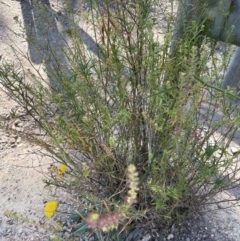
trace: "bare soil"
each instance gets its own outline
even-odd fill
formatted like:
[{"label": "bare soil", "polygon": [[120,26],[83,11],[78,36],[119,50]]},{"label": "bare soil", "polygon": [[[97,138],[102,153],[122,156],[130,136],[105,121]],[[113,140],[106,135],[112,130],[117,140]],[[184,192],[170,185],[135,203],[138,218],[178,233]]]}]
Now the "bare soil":
[{"label": "bare soil", "polygon": [[[44,203],[49,200],[57,198],[55,191],[44,187],[44,174],[48,172],[48,167],[53,161],[52,159],[39,153],[39,148],[33,144],[28,143],[16,134],[12,134],[0,128],[0,240],[6,241],[15,240],[46,240],[48,232],[39,227],[45,223],[50,228],[50,223],[44,216],[43,211]],[[240,241],[240,207],[236,206],[228,209],[224,209],[225,205],[221,204],[212,206],[211,209],[216,209],[217,211],[207,212],[201,216],[196,217],[196,219],[188,220],[178,227],[174,227],[162,238],[152,239],[146,235],[141,237],[134,237],[127,240],[158,240],[193,241],[197,240],[218,241]],[[11,46],[17,47],[22,53],[27,53],[35,66],[40,66],[40,60],[34,57],[34,49],[22,38],[15,34],[22,34],[22,30],[16,21],[16,17],[24,25],[31,14],[27,8],[27,2],[32,2],[29,0],[0,0],[0,54],[1,58],[10,61],[15,61],[16,57]],[[0,90],[0,115],[8,116],[12,113],[16,113],[21,117],[21,110],[15,102],[8,98],[4,92]],[[17,118],[13,118],[10,122],[6,123],[9,127],[21,130],[31,127],[31,120]],[[58,38],[58,23],[56,19],[56,15],[52,16],[52,27],[53,29],[51,38],[57,42]],[[87,44],[94,52],[94,44],[87,32],[80,28]],[[48,3],[49,7],[54,10],[54,13],[59,13],[58,4],[58,0],[51,0],[50,3],[46,0],[42,4]],[[219,199],[228,198],[232,196],[240,195],[240,191],[236,190],[231,193],[223,193],[219,195]],[[21,61],[25,68],[31,68],[30,62],[22,57]],[[30,220],[30,225],[13,216],[12,213]],[[237,143],[233,143],[235,149],[240,147]]]}]

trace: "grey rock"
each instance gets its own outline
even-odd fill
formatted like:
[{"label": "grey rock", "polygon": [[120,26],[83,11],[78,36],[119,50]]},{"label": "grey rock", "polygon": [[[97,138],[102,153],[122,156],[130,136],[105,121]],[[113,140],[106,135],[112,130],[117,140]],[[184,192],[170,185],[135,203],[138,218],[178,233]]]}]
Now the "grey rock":
[{"label": "grey rock", "polygon": [[9,142],[10,144],[14,144],[16,141],[16,139],[14,138],[9,138]]},{"label": "grey rock", "polygon": [[0,141],[0,143],[7,143],[8,142],[8,138],[5,136],[1,136]]},{"label": "grey rock", "polygon": [[5,229],[0,229],[0,232],[1,236],[7,236],[7,234],[8,234],[6,229],[4,228]]},{"label": "grey rock", "polygon": [[21,137],[18,137],[16,141],[16,143],[20,143],[22,141]]},{"label": "grey rock", "polygon": [[174,235],[172,233],[168,235],[167,240],[170,240],[174,238]]},{"label": "grey rock", "polygon": [[13,223],[14,223],[12,219],[9,219],[5,222],[9,225],[13,225]]},{"label": "grey rock", "polygon": [[233,146],[232,145],[231,150],[232,154],[238,154],[240,151],[239,147]]},{"label": "grey rock", "polygon": [[152,235],[148,234],[144,236],[141,241],[147,241],[151,240],[151,236]]},{"label": "grey rock", "polygon": [[214,228],[212,228],[211,231],[211,233],[214,233],[212,234],[216,233],[216,229]]},{"label": "grey rock", "polygon": [[22,226],[20,226],[17,231],[17,235],[20,236],[21,236],[22,232],[23,234],[23,230]]}]

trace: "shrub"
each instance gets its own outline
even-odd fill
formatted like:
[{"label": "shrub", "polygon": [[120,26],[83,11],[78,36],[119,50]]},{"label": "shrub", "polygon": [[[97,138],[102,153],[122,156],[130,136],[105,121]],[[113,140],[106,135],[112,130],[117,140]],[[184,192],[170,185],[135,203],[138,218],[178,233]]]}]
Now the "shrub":
[{"label": "shrub", "polygon": [[[144,225],[157,224],[161,227],[165,227],[195,212],[203,205],[214,201],[212,197],[224,190],[228,190],[239,183],[237,157],[229,152],[229,145],[237,130],[239,121],[238,113],[240,109],[233,104],[238,97],[230,90],[224,91],[218,86],[219,72],[224,70],[224,64],[217,60],[214,51],[214,43],[209,47],[206,40],[202,36],[198,26],[192,25],[188,35],[178,42],[177,51],[174,56],[169,54],[172,26],[173,12],[161,11],[166,20],[166,31],[163,43],[159,42],[154,31],[155,27],[151,9],[156,8],[160,11],[164,1],[145,0],[133,1],[95,1],[91,0],[78,20],[67,3],[63,13],[58,15],[58,20],[65,27],[61,42],[65,43],[57,51],[51,41],[41,46],[45,50],[38,53],[38,43],[26,36],[28,41],[33,45],[40,59],[45,59],[45,76],[36,66],[32,75],[26,75],[27,70],[22,65],[20,71],[14,63],[4,62],[0,67],[0,74],[2,89],[26,110],[26,114],[31,115],[44,136],[40,137],[30,132],[21,135],[46,149],[61,166],[51,171],[45,184],[63,188],[76,201],[78,209],[76,214],[83,222],[76,231],[79,235],[87,230],[87,224],[99,234],[99,230],[108,231],[117,228],[124,230],[128,224],[133,228],[137,221]],[[77,25],[80,20],[92,31],[87,40],[96,44],[87,49],[86,32]],[[201,44],[192,41],[192,33],[203,38]],[[35,21],[42,21],[42,15]]]}]

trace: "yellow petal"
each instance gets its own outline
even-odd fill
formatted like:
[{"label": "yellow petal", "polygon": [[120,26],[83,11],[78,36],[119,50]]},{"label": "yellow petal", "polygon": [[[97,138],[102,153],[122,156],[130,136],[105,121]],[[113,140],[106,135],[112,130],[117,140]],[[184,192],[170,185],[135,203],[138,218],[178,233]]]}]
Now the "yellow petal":
[{"label": "yellow petal", "polygon": [[58,202],[56,201],[51,201],[47,202],[44,208],[44,215],[49,218],[51,218],[54,214],[58,207]]},{"label": "yellow petal", "polygon": [[58,175],[64,175],[66,173],[67,167],[67,166],[63,164],[59,166],[58,171]]}]

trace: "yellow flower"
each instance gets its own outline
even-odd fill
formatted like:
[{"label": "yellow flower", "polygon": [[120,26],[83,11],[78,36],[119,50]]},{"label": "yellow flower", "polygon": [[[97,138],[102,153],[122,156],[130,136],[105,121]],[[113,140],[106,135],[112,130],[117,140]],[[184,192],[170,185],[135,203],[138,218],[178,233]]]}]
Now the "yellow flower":
[{"label": "yellow flower", "polygon": [[44,208],[44,215],[49,218],[51,218],[54,214],[58,207],[58,202],[56,201],[51,201],[47,202]]},{"label": "yellow flower", "polygon": [[66,173],[67,167],[67,166],[63,164],[59,166],[58,171],[58,175],[64,175]]}]

